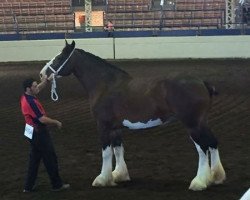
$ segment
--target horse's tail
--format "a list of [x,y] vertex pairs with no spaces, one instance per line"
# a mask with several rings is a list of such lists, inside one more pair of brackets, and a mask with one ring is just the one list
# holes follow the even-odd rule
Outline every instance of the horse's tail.
[[206,81],[204,81],[204,85],[205,85],[209,93],[210,97],[215,96],[219,94],[216,90],[214,86],[212,86]]

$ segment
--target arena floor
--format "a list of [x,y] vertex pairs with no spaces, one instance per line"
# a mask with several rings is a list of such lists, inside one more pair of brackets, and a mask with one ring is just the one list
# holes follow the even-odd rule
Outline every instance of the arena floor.
[[209,117],[209,123],[219,141],[219,145],[221,160],[227,174],[227,179],[223,185],[209,187],[206,191],[196,192],[188,190],[189,184],[197,173],[198,156],[195,148],[182,124],[176,122],[165,128],[158,128],[142,131],[126,131],[124,135],[125,157],[132,181],[113,188],[92,188],[91,183],[100,172],[101,164],[101,148],[95,124],[90,112],[86,94],[78,81],[72,76],[61,79],[57,82],[59,97],[59,101],[55,103],[50,99],[50,88],[42,92],[39,96],[49,116],[59,119],[63,122],[63,130],[52,129],[54,142],[58,156],[61,177],[72,185],[70,190],[57,193],[51,192],[48,177],[43,165],[41,165],[37,182],[36,192],[29,194],[22,194],[23,185],[29,150],[29,145],[23,135],[24,122],[20,111],[19,98],[22,93],[22,81],[27,77],[38,77],[38,73],[44,64],[43,62],[31,63],[16,63],[0,64],[0,86],[1,90],[0,107],[0,200],[17,200],[21,199],[36,200],[96,200],[110,200],[114,199],[125,200],[135,199],[140,200],[160,200],[164,199],[173,200],[237,200],[250,186],[250,60],[194,60],[138,61],[118,61],[113,63],[136,77],[149,78],[172,75],[178,73],[192,74],[210,82],[215,86],[219,93],[215,99]]

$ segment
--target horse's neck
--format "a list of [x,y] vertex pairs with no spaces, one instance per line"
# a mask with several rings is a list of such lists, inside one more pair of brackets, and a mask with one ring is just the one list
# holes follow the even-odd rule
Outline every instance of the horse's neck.
[[129,75],[122,72],[117,71],[107,70],[105,68],[106,63],[100,63],[98,67],[97,65],[96,67],[96,63],[86,62],[86,60],[82,59],[82,62],[77,62],[80,64],[76,64],[74,68],[75,68],[73,73],[81,83],[86,90],[88,94],[91,99],[95,99],[99,96],[105,92],[107,92],[111,89],[115,87],[117,87],[124,82],[131,78]]

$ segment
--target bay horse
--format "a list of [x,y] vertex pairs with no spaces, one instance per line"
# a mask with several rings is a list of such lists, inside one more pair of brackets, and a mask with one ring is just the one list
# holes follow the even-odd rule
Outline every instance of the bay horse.
[[[160,125],[163,127],[174,117],[182,122],[186,128],[198,152],[199,157],[197,174],[191,182],[189,189],[196,191],[205,189],[211,184],[221,184],[226,178],[225,172],[221,163],[218,148],[217,140],[208,126],[208,113],[212,103],[212,97],[216,94],[216,90],[207,83],[197,78],[185,76],[181,76],[169,79],[163,79],[147,82],[141,82],[134,78],[123,70],[109,63],[105,60],[81,49],[76,49],[74,40],[70,45],[66,40],[65,46],[60,54],[59,54],[43,67],[40,74],[49,76],[53,73],[55,77],[74,74],[87,92],[92,113],[97,123],[97,128],[100,136],[102,147],[102,165],[101,172],[95,179],[91,185],[100,187],[109,186],[115,186],[118,182],[129,181],[130,177],[128,171],[124,158],[124,149],[121,132],[123,128],[136,129],[141,129],[152,128]],[[113,154],[116,162],[114,170],[112,164]]]

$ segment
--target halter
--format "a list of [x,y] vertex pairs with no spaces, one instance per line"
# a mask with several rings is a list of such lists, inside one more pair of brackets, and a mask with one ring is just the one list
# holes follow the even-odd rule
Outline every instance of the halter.
[[62,63],[60,67],[56,70],[55,69],[51,67],[51,65],[56,57],[61,54],[58,54],[45,65],[46,68],[50,68],[50,69],[53,73],[52,72],[53,76],[51,87],[51,98],[53,101],[57,101],[58,99],[58,95],[56,91],[56,79],[55,79],[58,75],[58,74],[62,69],[66,63],[72,55],[74,52],[75,48],[74,48],[66,60]]

